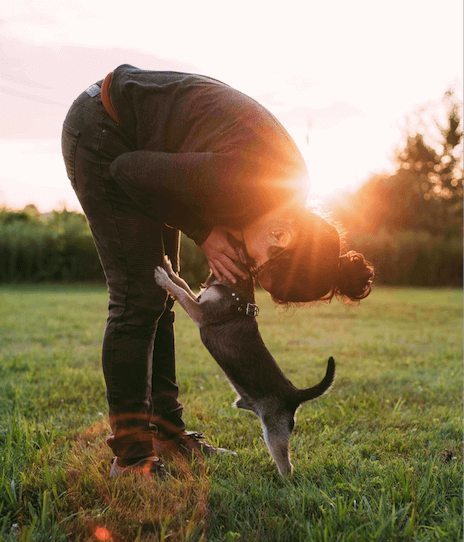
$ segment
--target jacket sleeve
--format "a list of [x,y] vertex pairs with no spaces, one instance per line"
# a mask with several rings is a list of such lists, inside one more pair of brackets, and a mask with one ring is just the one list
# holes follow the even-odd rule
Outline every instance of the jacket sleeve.
[[[111,172],[115,179],[126,191],[132,197],[145,203],[152,197],[152,205],[156,205],[160,217],[169,214],[171,220],[177,220],[177,227],[190,236],[187,228],[193,228],[198,231],[202,230],[204,235],[208,225],[241,228],[274,207],[277,201],[283,201],[275,184],[269,184],[266,179],[275,178],[275,167],[269,167],[269,160],[260,161],[256,156],[251,159],[248,154],[240,151],[222,152],[202,152],[172,153],[149,151],[144,150],[122,154],[111,164]],[[174,214],[174,209],[165,209],[160,196],[162,196],[179,208],[179,212]],[[263,189],[272,186],[272,190]]]
[[201,206],[188,191],[186,180],[188,173],[188,167],[180,167],[173,154],[144,151],[137,151],[120,155],[111,165],[110,169],[112,176],[128,195],[134,201],[149,215],[166,224],[182,231],[199,245],[204,242],[212,230],[212,226],[203,219]]

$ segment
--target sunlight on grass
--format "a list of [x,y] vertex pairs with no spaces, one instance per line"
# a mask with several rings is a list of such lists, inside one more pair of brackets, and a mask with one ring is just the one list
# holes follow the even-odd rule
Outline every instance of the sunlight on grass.
[[275,307],[263,292],[256,293],[260,307],[259,326],[265,342],[287,376],[299,387],[311,386],[322,378],[329,355],[337,361],[337,378],[331,393],[300,408],[290,448],[295,471],[293,481],[281,481],[263,440],[257,417],[231,407],[236,396],[222,372],[201,344],[196,327],[179,307],[176,318],[179,381],[187,428],[202,431],[212,443],[237,451],[238,457],[188,461],[168,460],[165,465],[174,478],[157,484],[132,477],[109,479],[111,452],[104,442],[107,434],[105,391],[100,367],[100,343],[105,321],[106,292],[98,287],[1,287],[0,292],[0,460],[0,541],[144,541],[165,540],[330,541],[437,540],[453,542],[462,539],[462,379],[462,332],[462,291],[378,287],[356,310],[338,303],[286,311]]
[[155,534],[158,540],[170,539],[174,536],[180,540],[193,539],[204,530],[206,524],[209,481],[204,461],[198,458],[194,463],[178,458],[166,462],[167,469],[174,477],[154,483],[136,475],[127,475],[114,480],[109,477],[111,454],[105,443],[104,438],[109,432],[109,426],[103,422],[91,428],[81,435],[73,446],[68,456],[66,474],[67,498],[76,515],[66,522],[66,529],[74,533],[98,532],[103,534],[105,530],[111,534],[111,539],[129,540],[137,532],[137,540],[152,540]]

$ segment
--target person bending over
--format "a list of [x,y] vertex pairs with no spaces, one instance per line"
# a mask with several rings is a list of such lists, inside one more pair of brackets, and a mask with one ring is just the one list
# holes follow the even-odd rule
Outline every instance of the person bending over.
[[341,253],[340,235],[335,227],[306,207],[309,185],[305,163],[293,140],[273,115],[253,99],[219,81],[199,74],[142,70],[123,64],[79,95],[70,108],[63,125],[62,147],[67,173],[89,223],[106,278],[109,295],[108,316],[102,345],[102,358],[112,434],[106,439],[115,456],[110,473],[115,476],[128,470],[142,470],[148,476],[166,476],[160,454],[196,450],[207,454],[232,453],[210,445],[199,432],[187,431],[182,418],[183,407],[178,400],[175,359],[173,300],[154,281],[153,271],[168,256],[175,272],[179,272],[179,238],[181,230],[202,249],[215,276],[236,282],[235,276],[247,277],[237,266],[239,257],[235,249],[240,243],[262,287],[279,303],[301,303],[341,296],[360,301],[370,293],[374,270],[358,252]]

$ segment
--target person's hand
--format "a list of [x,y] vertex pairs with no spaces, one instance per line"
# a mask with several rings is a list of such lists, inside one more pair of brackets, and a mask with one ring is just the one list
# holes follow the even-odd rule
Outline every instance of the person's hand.
[[215,226],[206,240],[199,246],[207,258],[209,266],[217,279],[221,281],[224,275],[231,283],[237,283],[234,274],[241,277],[246,280],[248,276],[236,266],[234,262],[240,260],[239,256],[229,242],[226,231],[219,227]]

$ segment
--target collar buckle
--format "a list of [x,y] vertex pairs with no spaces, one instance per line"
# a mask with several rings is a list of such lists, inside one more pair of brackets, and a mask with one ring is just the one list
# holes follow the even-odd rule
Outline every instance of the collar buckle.
[[248,303],[245,305],[241,305],[237,307],[238,312],[239,312],[247,316],[254,317],[256,317],[259,313],[259,308],[256,304]]

